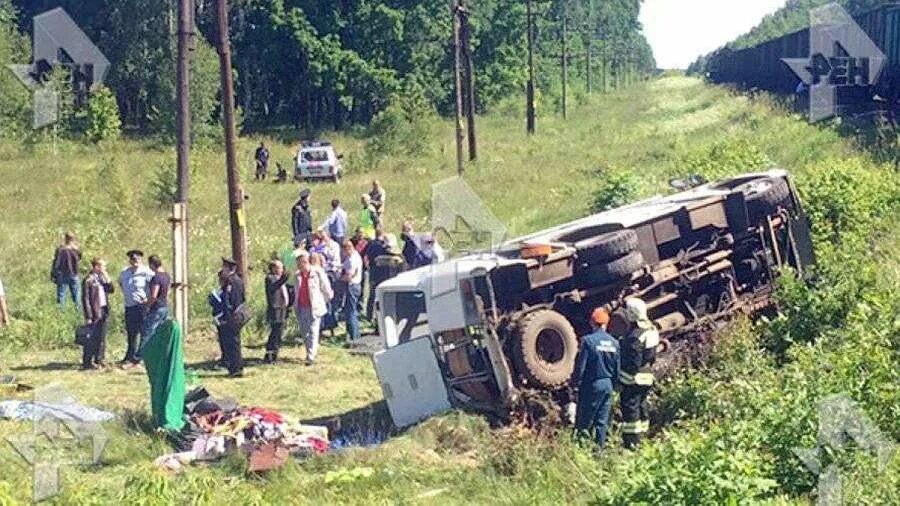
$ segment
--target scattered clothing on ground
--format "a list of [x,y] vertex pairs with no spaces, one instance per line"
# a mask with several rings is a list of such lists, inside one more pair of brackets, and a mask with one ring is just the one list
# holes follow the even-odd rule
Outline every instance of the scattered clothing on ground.
[[178,452],[161,456],[154,461],[155,466],[171,471],[179,471],[192,462],[216,460],[230,453],[242,451],[248,459],[249,471],[262,472],[277,468],[284,464],[289,456],[300,458],[327,452],[330,446],[327,427],[304,425],[294,418],[270,409],[259,407],[237,407],[230,401],[223,402],[210,397],[203,388],[186,394],[186,398],[191,400],[181,408],[187,412],[187,422],[180,432],[172,433]]

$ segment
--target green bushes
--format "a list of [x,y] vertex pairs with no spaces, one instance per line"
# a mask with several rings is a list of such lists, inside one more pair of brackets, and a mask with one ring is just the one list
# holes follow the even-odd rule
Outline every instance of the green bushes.
[[772,162],[760,147],[744,139],[737,138],[720,141],[683,154],[676,163],[678,175],[695,174],[703,175],[710,181],[745,172],[752,172],[766,169],[771,166]]
[[85,119],[84,135],[90,141],[96,143],[105,140],[118,138],[120,133],[121,121],[119,117],[119,111],[115,96],[108,88],[102,87],[91,95],[84,113]]
[[383,159],[389,156],[416,156],[424,154],[428,149],[435,130],[435,113],[421,94],[413,89],[410,93],[395,97],[390,105],[374,117],[368,131],[368,139],[365,149],[365,162],[369,165],[376,165]]
[[875,225],[882,222],[886,213],[900,202],[900,189],[896,176],[889,168],[875,166],[870,162],[858,157],[848,158],[830,158],[808,169],[802,177],[799,189],[812,224],[817,246],[827,248],[838,246],[842,248],[862,246],[874,239],[871,234]]
[[[897,334],[900,305],[894,290],[899,279],[883,281],[884,274],[897,275],[898,259],[894,251],[880,252],[872,246],[881,243],[894,244],[890,218],[898,212],[897,178],[891,171],[862,158],[832,158],[807,167],[795,178],[810,218],[818,259],[815,285],[809,286],[789,275],[781,276],[777,293],[780,316],[752,327],[739,327],[715,353],[709,367],[669,382],[660,393],[660,410],[700,424],[692,437],[702,439],[719,427],[729,427],[729,433],[715,438],[730,449],[729,454],[748,456],[749,466],[777,484],[777,488],[756,490],[765,498],[776,492],[799,496],[813,493],[817,478],[796,456],[794,448],[816,447],[820,404],[827,396],[839,393],[847,396],[890,438],[896,439],[900,430],[897,425],[900,373],[896,366],[896,346],[889,336]],[[866,473],[872,464],[852,446],[845,448],[826,448],[829,461],[839,463],[845,483],[853,483],[856,497],[877,497],[866,489],[888,490],[885,471]],[[680,494],[695,493],[696,484],[686,482],[675,488]],[[665,457],[669,441],[653,446],[658,458]],[[694,442],[700,452],[707,450],[702,443]],[[681,430],[678,437],[689,437]]]
[[601,504],[732,504],[769,498],[778,485],[771,477],[771,463],[763,451],[744,445],[742,429],[739,425],[724,426],[714,426],[708,431],[697,432],[680,429],[665,435],[665,439],[653,445],[644,446],[637,455],[624,457],[613,475],[617,478],[595,500]]
[[601,182],[599,188],[595,191],[593,202],[590,209],[594,212],[600,212],[622,206],[632,202],[637,199],[639,192],[639,181],[632,171],[614,169],[612,170],[598,171]]

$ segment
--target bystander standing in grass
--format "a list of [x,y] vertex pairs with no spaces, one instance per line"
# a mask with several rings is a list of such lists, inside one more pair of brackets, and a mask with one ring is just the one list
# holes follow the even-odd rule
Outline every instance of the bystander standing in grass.
[[355,340],[360,337],[359,318],[359,301],[362,294],[362,273],[363,261],[351,242],[348,240],[343,243],[343,260],[341,278],[345,287],[343,310],[349,340]]
[[287,318],[287,313],[292,301],[290,286],[287,284],[288,276],[281,261],[276,259],[269,263],[269,272],[265,279],[265,288],[267,305],[266,314],[270,328],[270,332],[266,347],[266,352],[264,360],[267,363],[276,363],[282,340],[284,325]]
[[383,216],[386,199],[386,192],[378,180],[373,180],[372,184],[372,188],[369,193],[371,203],[379,216]]
[[347,238],[348,226],[348,219],[346,211],[342,207],[339,199],[333,199],[331,202],[332,211],[328,218],[322,226],[331,238],[341,244]]
[[[362,285],[362,293],[367,294],[366,287],[368,276],[368,269],[369,267],[368,258],[366,254],[370,240],[374,240],[374,237],[378,236],[381,227],[377,227],[373,238],[366,238],[362,232],[361,228],[357,227],[353,235],[350,240],[357,252],[363,260],[362,275],[363,284]],[[358,302],[358,311],[361,315],[364,309],[363,304],[363,299],[361,296]]]
[[412,220],[408,219],[402,224],[401,234],[401,238],[404,242],[402,250],[402,255],[406,263],[410,268],[414,268],[418,262],[417,258],[418,258],[420,252],[420,248],[417,235],[414,230],[414,226]]
[[268,149],[264,143],[261,142],[255,153],[256,168],[255,179],[258,180],[265,180],[268,172],[269,154]]
[[124,368],[131,368],[140,362],[138,351],[142,340],[146,307],[148,286],[154,274],[151,270],[142,263],[144,254],[141,250],[133,249],[126,253],[129,264],[119,275],[119,285],[123,292],[124,304],[124,314],[127,344],[126,354],[121,362]]
[[319,332],[323,317],[328,311],[328,303],[334,295],[328,277],[320,266],[313,264],[310,254],[302,250],[297,258],[297,294],[295,298],[294,310],[297,314],[297,323],[300,328],[300,335],[306,348],[306,365],[314,365],[319,349]]
[[105,359],[106,338],[108,325],[109,309],[109,294],[115,291],[106,269],[106,262],[99,258],[94,258],[91,262],[91,270],[82,284],[82,300],[85,323],[90,329],[90,337],[83,347],[82,360],[82,370],[90,370],[103,367]]
[[340,278],[342,260],[341,245],[332,239],[327,232],[320,228],[315,232],[314,246],[309,250],[312,255],[320,257],[321,262],[320,266],[327,275],[334,294],[332,300],[328,302],[328,310],[321,323],[320,330],[332,331],[337,326],[338,316],[343,298],[344,288]]
[[141,350],[152,337],[159,325],[165,321],[169,314],[168,295],[171,284],[171,278],[164,268],[158,255],[150,255],[148,262],[150,268],[154,273],[148,286],[148,298],[146,304],[147,309],[142,332],[142,343]]
[[227,280],[227,273],[223,270],[217,271],[217,283],[218,287],[210,293],[207,300],[212,312],[213,322],[217,331],[217,338],[220,354],[219,360],[217,361],[220,366],[224,366],[226,353],[223,341],[223,332],[221,328],[225,323],[225,314],[224,291]]
[[300,190],[299,198],[292,207],[291,215],[291,219],[294,247],[309,248],[311,242],[312,230],[312,214],[309,200],[311,191],[307,188]]
[[295,309],[301,336],[303,337],[306,350],[306,365],[311,367],[315,362],[319,345],[319,334],[321,319],[327,312],[327,303],[333,298],[333,292],[328,277],[322,268],[312,264],[309,253],[305,251],[299,251],[297,261]]
[[241,377],[243,373],[243,364],[241,344],[241,331],[247,319],[248,314],[245,307],[245,292],[243,280],[237,274],[237,264],[233,259],[223,258],[222,270],[224,278],[222,286],[222,298],[224,309],[223,318],[225,323],[218,327],[223,354],[223,359],[228,370],[229,377]]
[[375,296],[375,288],[381,280],[379,278],[381,271],[376,264],[375,259],[382,255],[387,254],[387,244],[383,228],[379,227],[376,230],[375,236],[371,241],[367,241],[366,247],[361,251],[357,246],[357,251],[361,254],[368,279],[367,298],[365,312],[366,319],[371,321]]
[[64,237],[64,243],[56,249],[52,264],[50,277],[52,282],[56,285],[56,302],[61,308],[65,303],[67,289],[76,308],[79,303],[79,265],[82,255],[76,240],[75,235],[71,232],[65,232]]

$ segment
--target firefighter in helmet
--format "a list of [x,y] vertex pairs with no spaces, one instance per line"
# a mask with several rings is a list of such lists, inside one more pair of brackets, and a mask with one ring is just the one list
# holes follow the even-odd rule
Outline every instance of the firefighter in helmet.
[[639,445],[643,433],[649,430],[649,418],[646,405],[646,400],[654,382],[654,378],[651,368],[656,359],[656,351],[660,341],[659,333],[649,318],[647,305],[642,299],[632,297],[625,300],[625,317],[631,326],[629,333],[621,339],[621,366],[619,376],[621,387],[620,403],[623,421],[622,432],[625,447],[631,449]]

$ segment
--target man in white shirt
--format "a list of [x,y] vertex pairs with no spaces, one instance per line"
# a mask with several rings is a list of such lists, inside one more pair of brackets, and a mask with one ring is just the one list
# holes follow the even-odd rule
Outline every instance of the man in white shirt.
[[152,270],[142,263],[143,252],[139,250],[131,250],[126,253],[129,263],[128,267],[122,270],[118,281],[123,293],[125,311],[124,315],[127,339],[127,349],[126,354],[121,364],[127,368],[137,364],[140,360],[137,355],[142,338],[142,332],[144,321],[148,286],[154,274]]
[[351,341],[360,338],[359,317],[359,302],[362,293],[363,261],[356,249],[350,241],[346,240],[342,245],[343,253],[343,259],[341,280],[346,284],[343,308],[348,337]]
[[331,238],[332,240],[336,241],[339,246],[347,238],[348,226],[348,217],[346,211],[342,208],[340,200],[334,198],[331,203],[332,211],[328,218],[322,226]]

